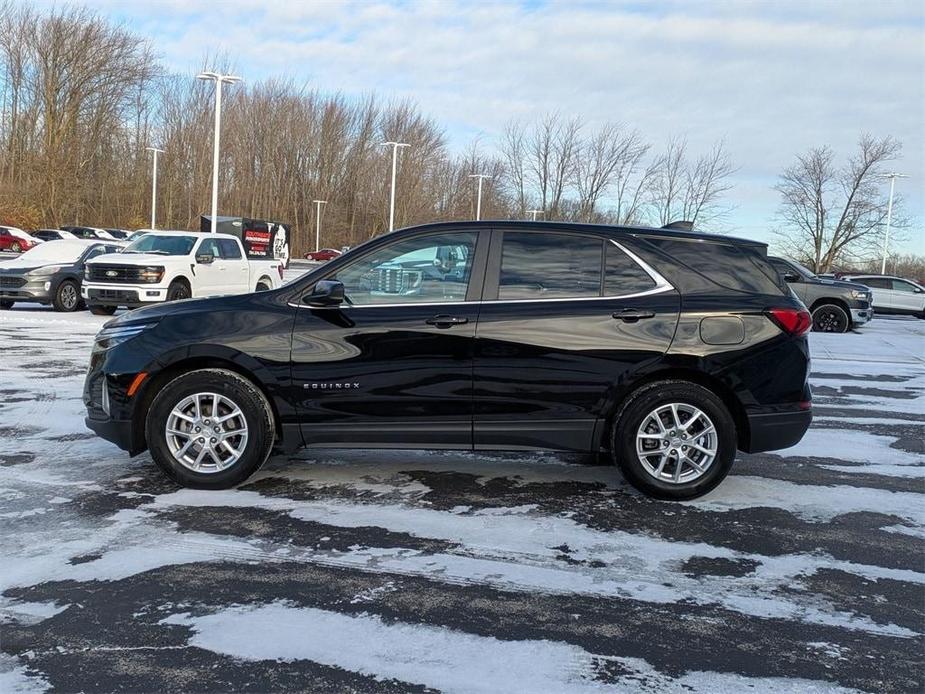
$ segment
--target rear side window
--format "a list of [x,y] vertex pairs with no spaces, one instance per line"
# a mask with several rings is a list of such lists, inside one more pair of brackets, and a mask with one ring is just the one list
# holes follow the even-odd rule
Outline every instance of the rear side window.
[[600,296],[603,239],[566,234],[523,232],[504,232],[498,295],[499,300],[519,300],[594,297]]
[[242,256],[237,243],[232,239],[219,239],[217,240],[221,253],[221,257],[224,259],[240,259]]
[[890,280],[885,278],[856,278],[851,281],[853,281],[871,288],[892,289],[892,284]]
[[719,285],[730,289],[752,293],[771,294],[781,294],[783,282],[778,273],[761,254],[752,249],[726,243],[681,239],[652,238],[651,242],[690,268],[697,271]]
[[656,283],[638,264],[623,251],[612,243],[605,244],[606,254],[604,292],[606,296],[616,296],[647,291],[655,287]]

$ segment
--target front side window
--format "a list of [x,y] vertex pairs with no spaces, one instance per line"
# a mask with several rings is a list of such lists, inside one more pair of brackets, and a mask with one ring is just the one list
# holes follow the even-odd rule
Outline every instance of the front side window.
[[451,232],[404,239],[368,253],[342,268],[332,278],[344,284],[346,298],[354,305],[403,303],[435,303],[464,301],[471,275],[477,232]]
[[218,239],[208,238],[202,241],[197,251],[197,255],[206,254],[212,255],[216,259],[221,258],[221,254]]
[[527,300],[565,298],[597,297],[601,295],[601,275],[603,239],[565,234],[526,232],[504,232],[498,295],[498,300]]
[[898,280],[894,279],[892,282],[892,290],[907,293],[916,293],[916,287],[912,284],[908,282],[902,280]]

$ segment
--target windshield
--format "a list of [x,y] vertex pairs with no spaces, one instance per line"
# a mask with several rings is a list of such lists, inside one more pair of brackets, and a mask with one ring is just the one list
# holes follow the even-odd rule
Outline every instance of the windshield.
[[16,261],[18,265],[35,265],[59,263],[71,263],[76,261],[87,248],[87,243],[77,240],[54,240],[39,245],[21,254]]
[[147,234],[132,242],[122,253],[150,253],[166,255],[189,255],[197,239],[192,236],[163,236],[152,234]]

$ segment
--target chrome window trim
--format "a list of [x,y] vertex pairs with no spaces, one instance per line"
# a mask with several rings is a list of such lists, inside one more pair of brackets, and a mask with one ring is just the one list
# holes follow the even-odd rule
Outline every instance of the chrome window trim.
[[433,302],[419,302],[360,304],[343,304],[336,306],[313,307],[301,303],[287,302],[290,307],[320,310],[330,309],[365,308],[380,307],[389,308],[413,306],[448,306],[493,304],[510,304],[588,301],[609,301],[631,299],[654,295],[674,290],[674,286],[644,260],[634,253],[613,239],[607,240],[622,251],[641,267],[655,283],[655,287],[648,290],[628,294],[587,297],[559,297],[532,299],[506,299],[463,301]]

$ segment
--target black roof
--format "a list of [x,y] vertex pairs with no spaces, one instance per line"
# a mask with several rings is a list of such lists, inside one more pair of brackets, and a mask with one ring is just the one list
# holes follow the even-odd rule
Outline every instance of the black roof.
[[457,221],[428,223],[404,228],[420,230],[425,229],[458,228],[461,223],[470,228],[497,228],[514,229],[526,231],[548,229],[568,231],[603,233],[612,233],[617,232],[636,236],[680,239],[698,241],[740,244],[765,248],[767,244],[760,241],[725,235],[642,226],[616,225],[545,221],[499,220],[461,220]]

